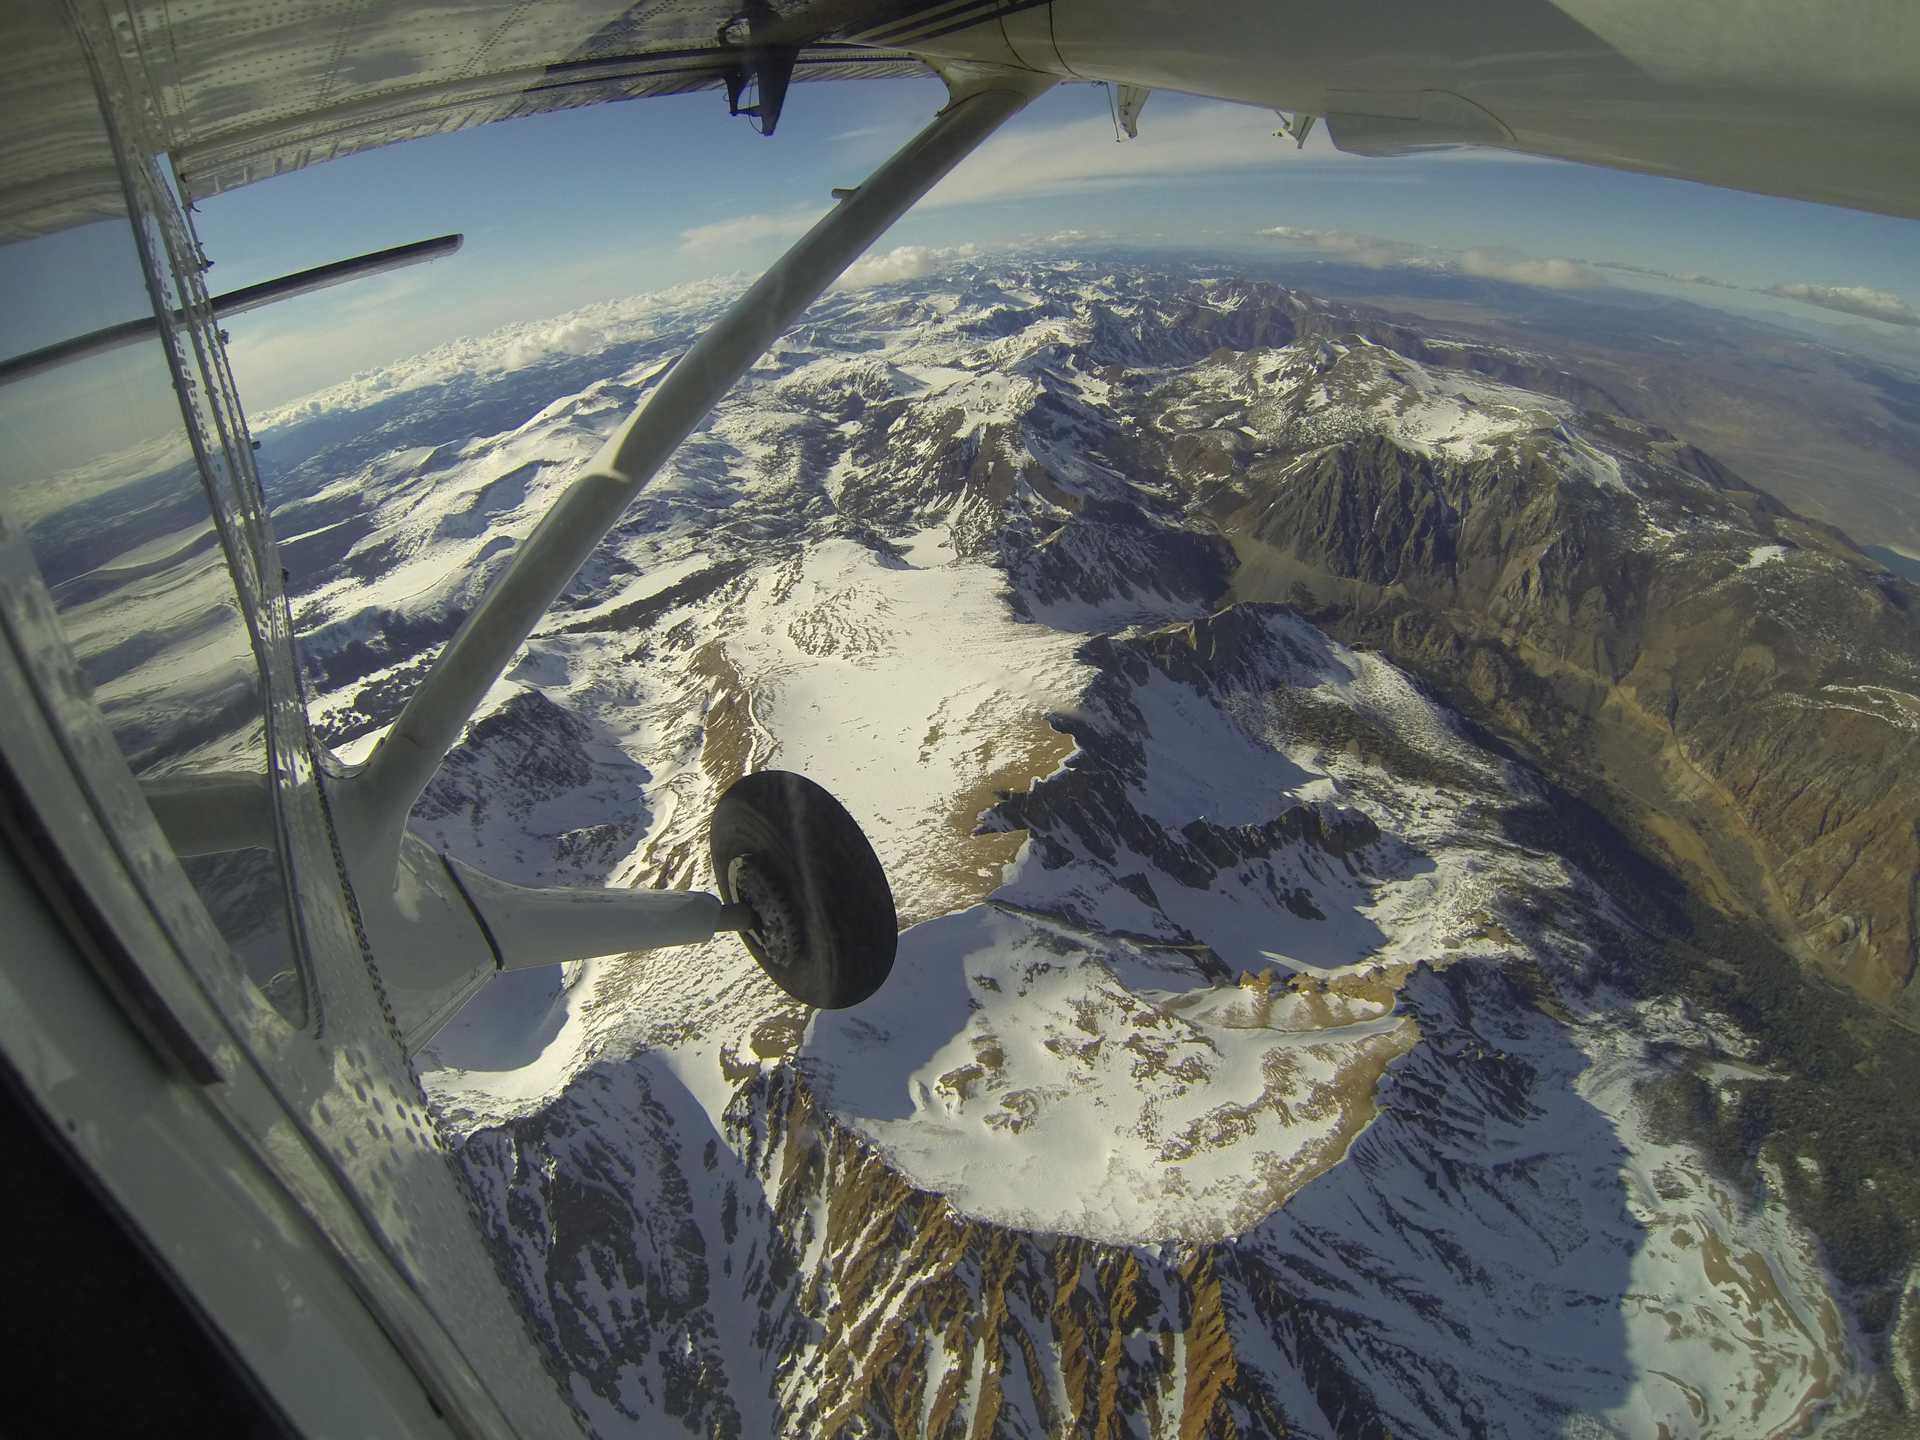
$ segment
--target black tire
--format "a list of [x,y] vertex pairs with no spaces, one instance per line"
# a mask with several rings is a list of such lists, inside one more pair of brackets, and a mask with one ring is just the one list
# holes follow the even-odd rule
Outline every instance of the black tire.
[[854,819],[826,790],[798,773],[765,770],[742,778],[724,793],[715,807],[710,832],[712,861],[722,900],[752,908],[756,921],[740,937],[771,979],[791,996],[813,1007],[835,1009],[857,1005],[877,991],[890,973],[897,949],[897,916],[891,890],[879,860]]

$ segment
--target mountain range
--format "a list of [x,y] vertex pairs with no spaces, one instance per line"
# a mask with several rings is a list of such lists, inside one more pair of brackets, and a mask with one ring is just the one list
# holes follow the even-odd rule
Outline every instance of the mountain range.
[[[905,928],[888,986],[855,1010],[810,1013],[773,989],[735,940],[504,977],[466,1009],[421,1061],[498,1254],[582,1408],[602,1434],[1537,1436],[1896,1434],[1920,1396],[1915,1140],[1905,1119],[1920,921],[1918,589],[1547,354],[1205,268],[999,256],[824,300],[761,361],[644,492],[483,706],[413,821],[443,849],[516,881],[707,886],[705,818],[728,783],[767,765],[807,772],[849,805],[887,865]],[[319,732],[349,760],[366,752],[445,639],[566,481],[729,296],[716,284],[614,303],[452,346],[257,421]]]

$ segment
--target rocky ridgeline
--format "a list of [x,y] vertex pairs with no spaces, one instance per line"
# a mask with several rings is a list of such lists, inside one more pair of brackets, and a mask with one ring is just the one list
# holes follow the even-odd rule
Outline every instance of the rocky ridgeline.
[[[1251,823],[1222,825],[1199,815],[1176,824],[1141,812],[1136,793],[1148,776],[1153,735],[1136,697],[1156,674],[1219,706],[1237,694],[1263,695],[1324,679],[1332,658],[1323,638],[1278,607],[1244,605],[1202,619],[1127,637],[1098,636],[1081,647],[1078,657],[1098,672],[1074,716],[1053,716],[1052,724],[1076,744],[1060,771],[1023,791],[1007,793],[980,818],[982,830],[1025,832],[1040,866],[1095,863],[1158,914],[1160,935],[1189,944],[1198,940],[1160,912],[1153,880],[1206,891],[1220,878],[1255,867],[1273,904],[1297,915],[1324,919],[1293,864],[1273,862],[1287,852],[1310,873],[1331,862],[1356,881],[1367,874],[1365,849],[1382,838],[1378,825],[1361,811],[1325,802],[1293,803],[1276,796],[1273,816]],[[1066,911],[1081,924],[1098,925],[1101,917]]]
[[[1627,1403],[1635,1256],[1685,1217],[1731,1254],[1763,1253],[1801,1305],[1816,1275],[1750,1233],[1751,1220],[1702,1221],[1714,1184],[1678,1152],[1660,1165],[1659,1199],[1635,1193],[1621,1172],[1632,1085],[1605,1110],[1581,1082],[1596,1045],[1625,1046],[1639,1075],[1654,1075],[1647,1041],[1602,1027],[1577,1041],[1539,969],[1569,995],[1594,994],[1605,956],[1626,939],[1592,887],[1520,869],[1495,817],[1447,810],[1496,875],[1480,937],[1437,942],[1394,978],[1202,974],[1263,1012],[1286,992],[1323,1005],[1361,983],[1416,1037],[1285,1100],[1303,1115],[1355,1106],[1302,1181],[1249,1172],[1245,1213],[1226,1238],[1122,1243],[976,1217],[907,1175],[823,1097],[800,1021],[720,1055],[730,1097],[715,1118],[663,1054],[605,1055],[541,1110],[476,1130],[461,1151],[499,1250],[602,1434],[673,1420],[693,1433],[915,1436],[1528,1435],[1552,1429],[1566,1413]],[[1345,744],[1324,712],[1357,704],[1335,693],[1298,708],[1258,709],[1353,675],[1355,662],[1285,607],[1241,605],[1201,620],[1087,641],[1081,652],[1096,673],[1070,726],[1080,748],[1062,772],[994,806],[987,822],[1028,826],[1041,867],[1152,894],[1237,884],[1253,892],[1276,860],[1327,867],[1315,893],[1366,897],[1400,842],[1364,810],[1321,802],[1289,806],[1260,824],[1172,824],[1141,812],[1171,738],[1166,688],[1219,727],[1258,724],[1269,744]],[[1717,1345],[1750,1343],[1777,1369],[1752,1404],[1773,1415],[1827,1358],[1786,1320],[1746,1312],[1741,1296],[1708,1290],[1677,1333]],[[1268,887],[1267,904],[1310,927],[1329,919],[1301,890]],[[1058,933],[1055,964],[1097,964],[1101,943]],[[1664,1034],[1661,1064],[1714,1040]],[[1526,806],[1482,777],[1473,795]]]
[[412,827],[444,852],[486,855],[496,874],[526,884],[599,883],[646,833],[651,817],[644,794],[648,773],[612,738],[534,689],[521,689],[472,723],[412,812]]
[[1081,310],[1043,286],[1039,306],[998,305],[980,335],[999,340],[996,402],[884,392],[867,374],[841,509],[884,532],[940,513],[952,518],[957,553],[988,559],[1006,572],[1017,606],[1048,624],[1093,630],[1237,596],[1302,602],[1343,637],[1383,647],[1479,716],[1534,747],[1550,769],[1596,782],[1644,817],[1647,843],[1715,905],[1760,919],[1803,959],[1879,1003],[1920,1014],[1920,710],[1920,592],[1860,554],[1842,534],[1796,516],[1695,447],[1622,415],[1616,398],[1540,354],[1437,339],[1363,309],[1326,306],[1278,287],[1235,280],[1145,295],[1115,286],[1129,303]]
[[[817,544],[852,539],[884,567],[926,563],[925,531],[943,525],[951,560],[996,568],[1014,615],[1076,637],[1087,688],[1050,721],[1076,748],[1061,768],[985,807],[981,824],[1032,841],[978,933],[1025,936],[1013,965],[1079,991],[1097,1033],[1020,1032],[1028,990],[958,978],[950,1040],[984,1016],[1038,1057],[1016,1086],[991,1048],[886,1104],[1009,1136],[1098,1083],[1108,1108],[1207,1091],[1235,1032],[1273,1033],[1244,1098],[1158,1129],[1144,1153],[1158,1176],[1275,1123],[1300,1126],[1297,1150],[1248,1162],[1231,1210],[1124,1240],[966,1212],[852,1119],[804,1018],[783,1010],[711,1055],[698,1047],[732,1016],[634,1017],[647,1046],[599,1047],[554,1100],[488,1115],[467,1095],[465,1161],[508,1267],[602,1433],[955,1435],[1529,1435],[1554,1432],[1576,1411],[1624,1433],[1654,1415],[1676,1435],[1773,1431],[1859,1393],[1876,1361],[1838,1316],[1821,1259],[1778,1198],[1815,1171],[1716,1171],[1688,1135],[1649,1124],[1646,1097],[1687,1080],[1724,1119],[1743,1042],[1715,1017],[1612,989],[1647,942],[1648,891],[1560,849],[1566,796],[1433,703],[1442,692],[1567,776],[1589,776],[1673,825],[1650,833],[1716,902],[1765,915],[1813,961],[1895,1006],[1911,973],[1910,592],[1674,438],[1616,417],[1613,399],[1539,355],[1449,341],[1267,285],[1009,263],[824,303],[691,442],[571,590],[511,696],[471,727],[420,816],[436,841],[528,880],[629,874],[659,812],[692,817],[772,743],[726,650],[731,626],[780,624],[810,660],[863,653],[865,613],[799,622],[760,604]],[[422,576],[482,574],[698,318],[692,311],[615,351],[628,373],[514,380],[512,413],[490,412],[480,379],[448,382],[460,408],[415,443],[400,404],[380,402],[377,434],[315,449],[295,471],[312,660],[342,738],[381,722],[472,594],[453,587],[362,596],[371,571],[406,561]],[[591,702],[645,712],[620,736],[544,697],[558,676]],[[642,682],[686,670],[692,701],[641,705]],[[698,879],[699,848],[680,818],[674,859],[647,872]],[[666,562],[676,578],[613,606],[601,596]],[[1383,660],[1338,646],[1315,623],[1423,674],[1428,694]],[[426,471],[465,487],[437,514]]]
[[[1585,1065],[1525,987],[1487,967],[1459,965],[1415,977],[1404,998],[1424,1041],[1380,1081],[1382,1113],[1340,1165],[1270,1218],[1223,1242],[1119,1245],[974,1220],[902,1178],[881,1153],[819,1104],[801,1071],[748,1065],[716,1132],[688,1123],[689,1098],[666,1068],[643,1056],[594,1066],[546,1111],[474,1134],[463,1158],[495,1224],[494,1239],[575,1376],[574,1392],[604,1434],[668,1417],[693,1433],[915,1436],[1526,1435],[1551,1432],[1570,1408],[1603,1409],[1626,1399],[1630,1258],[1653,1234],[1630,1203],[1608,1119],[1574,1095],[1571,1081]],[[1788,1323],[1758,1310],[1735,1341],[1776,1367],[1804,1342]],[[1740,1323],[1744,1303],[1733,1293],[1673,1324],[1676,1341]],[[1667,1209],[1678,1217],[1709,1201],[1711,1186],[1679,1165],[1662,1170]],[[1702,1429],[1737,1434],[1742,1411],[1723,1415],[1715,1402]],[[1766,1391],[1752,1397],[1758,1413],[1777,1413]]]
[[[650,1074],[636,1061],[623,1075],[585,1074],[562,1103],[538,1117],[473,1136],[464,1152],[469,1171],[512,1221],[494,1234],[607,1427],[662,1412],[703,1435],[782,1433],[920,1436],[1130,1434],[1144,1421],[1152,1434],[1288,1433],[1271,1388],[1236,1362],[1233,1315],[1216,1274],[1220,1246],[1171,1254],[1014,1230],[958,1215],[942,1197],[912,1187],[866,1142],[817,1106],[805,1081],[789,1068],[756,1073],[726,1112],[725,1148],[683,1153],[684,1135],[653,1102]],[[717,1227],[705,1229],[697,1192],[718,1190]],[[596,1305],[598,1295],[644,1297],[644,1303]],[[618,1112],[603,1097],[617,1091],[630,1099]]]
[[[1717,903],[1761,918],[1807,960],[1875,1001],[1918,1015],[1916,897],[1920,895],[1920,703],[1920,591],[1865,558],[1840,533],[1800,518],[1690,445],[1616,415],[1541,413],[1499,421],[1468,455],[1391,433],[1405,380],[1372,349],[1353,347],[1324,372],[1283,374],[1276,390],[1250,383],[1235,404],[1262,413],[1261,451],[1247,473],[1223,480],[1188,471],[1243,558],[1235,593],[1289,597],[1346,639],[1375,644],[1544,757],[1549,769],[1600,781],[1650,817],[1653,841]],[[1366,420],[1329,439],[1326,411],[1343,407]],[[1163,463],[1178,471],[1183,434],[1166,434]],[[1238,408],[1214,419],[1231,427]]]

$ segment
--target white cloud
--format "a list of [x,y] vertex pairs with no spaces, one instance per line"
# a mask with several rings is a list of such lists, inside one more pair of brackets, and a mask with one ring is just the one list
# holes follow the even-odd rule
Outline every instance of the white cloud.
[[681,232],[679,250],[684,255],[700,257],[716,253],[763,245],[767,242],[789,240],[803,234],[820,218],[817,213],[808,211],[791,211],[778,214],[749,214],[686,229]]
[[1839,312],[1908,327],[1920,327],[1920,312],[1899,295],[1863,286],[1835,286],[1800,283],[1779,283],[1760,292],[1817,306]]
[[582,320],[574,320],[555,329],[549,338],[551,349],[573,355],[585,355],[606,348],[608,341],[603,332]]
[[1467,275],[1543,288],[1591,288],[1605,283],[1602,277],[1592,269],[1575,261],[1557,257],[1538,259],[1475,248],[1464,251],[1459,257],[1458,268]]
[[424,349],[438,339],[429,279],[419,270],[373,276],[352,287],[340,287],[286,301],[282,305],[233,316],[225,323],[232,336],[227,350],[247,405],[274,404],[316,389],[390,355],[395,348]]
[[1920,329],[1920,310],[1899,294],[1863,286],[1843,286],[1785,282],[1762,286],[1744,284],[1699,272],[1676,272],[1617,261],[1589,262],[1600,268],[1691,285],[1771,296],[1904,327]]
[[1277,224],[1258,233],[1278,240],[1310,246],[1348,262],[1372,268],[1409,266],[1549,289],[1592,288],[1606,284],[1605,271],[1689,285],[1772,296],[1912,329],[1920,329],[1920,309],[1899,294],[1863,286],[1822,285],[1794,282],[1755,287],[1705,273],[1673,271],[1621,261],[1582,261],[1558,257],[1538,258],[1478,246],[1461,251],[1440,250],[1371,234]]
[[835,289],[856,289],[917,278],[950,261],[970,258],[978,253],[978,247],[969,244],[958,247],[938,248],[915,245],[900,246],[888,251],[871,254],[855,262],[834,285]]
[[[249,398],[250,422],[256,434],[310,416],[361,409],[385,396],[460,379],[478,372],[515,368],[559,353],[590,354],[624,341],[656,333],[662,326],[704,322],[741,291],[740,276],[689,281],[663,290],[595,303],[543,321],[510,323],[487,332],[448,340],[404,358],[368,368],[278,405]],[[240,377],[244,391],[250,387],[244,374]]]
[[525,335],[506,348],[501,358],[503,368],[516,369],[556,354],[579,356],[595,353],[606,348],[610,342],[604,331],[580,318],[574,318],[548,328]]
[[1259,233],[1292,243],[1308,245],[1346,261],[1373,269],[1400,266],[1448,272],[1544,288],[1586,288],[1606,283],[1594,269],[1579,262],[1557,257],[1539,258],[1482,248],[1454,252],[1365,233],[1281,225],[1268,228]]
[[1365,233],[1281,225],[1268,228],[1261,233],[1281,240],[1313,247],[1368,268],[1381,268],[1412,263],[1428,253],[1408,243]]

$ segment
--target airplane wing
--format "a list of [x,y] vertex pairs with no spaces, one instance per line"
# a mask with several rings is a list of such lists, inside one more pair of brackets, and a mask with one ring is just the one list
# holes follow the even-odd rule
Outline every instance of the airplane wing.
[[[783,0],[196,0],[102,0],[117,73],[127,77],[188,202],[362,149],[522,115],[724,85],[734,100],[750,80],[771,89],[769,131],[788,82],[923,74],[927,63],[991,64],[1145,90],[1174,89],[1322,118],[1339,148],[1367,155],[1476,144],[1901,215],[1920,215],[1914,65],[1920,57],[1920,13],[1902,0],[1851,0],[1829,9],[1753,0],[1753,24],[1734,23],[1726,7],[1673,6],[1662,0],[1490,0],[1482,6],[1435,6],[1420,0],[1304,0],[1288,6],[1245,0]],[[75,138],[89,126],[87,87],[62,84],[48,61],[65,39],[35,45],[34,31],[61,18],[50,0],[25,0],[0,19],[0,79],[20,119],[0,131],[0,238],[54,227],[113,204],[112,166],[72,164]]]
[[140,52],[169,58],[157,71],[160,122],[190,199],[366,148],[492,121],[594,104],[722,86],[752,48],[791,48],[794,80],[845,79],[925,73],[925,66],[897,51],[859,43],[856,34],[881,30],[915,5],[807,0],[744,22],[751,9],[734,0],[680,0],[634,5],[608,0],[529,4],[511,0],[462,5],[351,5],[305,0],[294,5],[257,7],[258,23],[243,29],[215,7],[129,6]]
[[[989,19],[1001,4],[929,5],[923,0],[708,0],[542,0],[485,0],[462,4],[355,3],[309,0],[283,4],[169,4],[154,0],[128,0],[108,7],[120,65],[98,64],[146,89],[143,106],[188,202],[356,151],[495,121],[607,102],[722,87],[750,74],[757,55],[784,53],[795,82],[927,74],[926,66],[893,45],[929,27],[928,11]],[[0,238],[18,238],[117,212],[122,192],[110,156],[83,154],[97,128],[91,82],[79,68],[60,8],[30,0],[0,22],[0,77],[14,121],[0,133]]]

